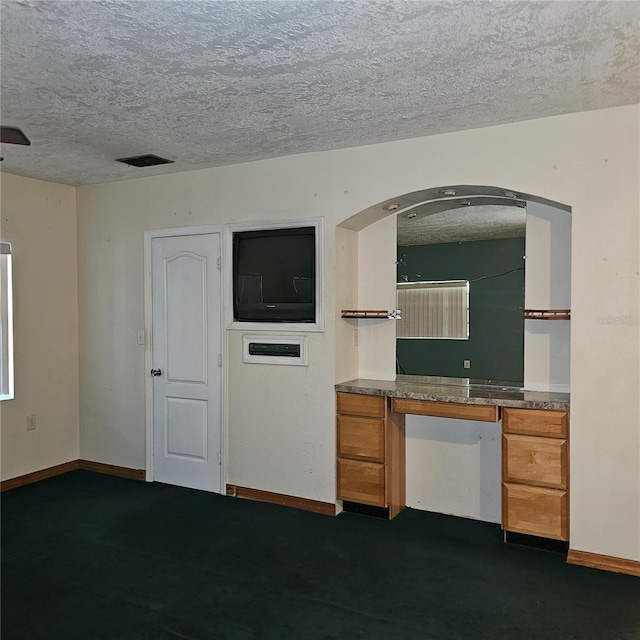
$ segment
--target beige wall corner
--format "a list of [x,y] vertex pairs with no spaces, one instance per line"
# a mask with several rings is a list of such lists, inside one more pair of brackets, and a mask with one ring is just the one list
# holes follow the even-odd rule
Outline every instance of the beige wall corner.
[[[2,480],[79,459],[78,325],[76,222],[75,188],[2,173],[1,178],[1,217],[0,232],[3,241],[11,242],[13,254],[15,397],[0,404]],[[27,430],[27,416],[35,416],[35,430]]]

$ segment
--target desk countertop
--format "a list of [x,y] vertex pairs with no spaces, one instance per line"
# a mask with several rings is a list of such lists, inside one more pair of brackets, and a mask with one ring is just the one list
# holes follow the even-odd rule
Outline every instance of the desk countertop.
[[364,379],[356,379],[334,385],[336,391],[360,394],[454,403],[496,406],[516,408],[569,411],[570,401],[570,393],[530,391],[508,385],[479,383],[474,382],[467,384],[458,382],[459,379],[451,379],[426,376],[398,376],[395,381]]

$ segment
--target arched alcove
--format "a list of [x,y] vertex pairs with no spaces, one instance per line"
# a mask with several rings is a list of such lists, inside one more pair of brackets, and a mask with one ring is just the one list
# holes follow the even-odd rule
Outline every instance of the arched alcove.
[[[344,220],[337,228],[337,309],[396,309],[397,219],[418,218],[451,207],[462,220],[475,207],[488,203],[520,206],[526,209],[526,238],[524,242],[525,285],[520,334],[508,344],[506,333],[503,341],[505,350],[514,349],[520,339],[521,353],[513,354],[518,375],[501,376],[504,371],[513,372],[515,367],[495,367],[495,376],[489,366],[476,366],[478,374],[474,375],[474,359],[463,355],[473,341],[448,351],[455,354],[457,366],[430,369],[425,365],[418,369],[419,375],[453,376],[470,379],[509,381],[532,390],[569,391],[569,322],[550,322],[545,315],[525,320],[524,310],[545,311],[570,308],[571,226],[568,205],[538,196],[501,187],[482,185],[446,185],[394,196],[367,208]],[[382,319],[346,319],[338,317],[337,322],[337,380],[341,381],[355,377],[392,379],[403,370],[397,368],[395,321]],[[494,351],[500,351],[500,334],[493,329]],[[475,362],[481,363],[477,346],[483,337],[476,334]],[[492,323],[485,310],[484,326]],[[506,352],[495,355],[495,360],[504,359]],[[446,349],[438,348],[438,354],[449,353]],[[468,312],[473,319],[473,306]],[[462,370],[463,363],[470,368]],[[492,273],[488,277],[504,274]]]

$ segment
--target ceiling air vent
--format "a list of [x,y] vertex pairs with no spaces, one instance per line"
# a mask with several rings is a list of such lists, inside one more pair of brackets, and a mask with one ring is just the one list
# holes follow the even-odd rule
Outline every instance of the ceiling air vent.
[[0,142],[9,144],[28,145],[32,144],[23,132],[18,127],[2,126],[0,128]]
[[151,154],[147,154],[145,155],[135,156],[118,159],[116,161],[130,166],[141,167],[146,167],[165,164],[174,162],[174,161]]

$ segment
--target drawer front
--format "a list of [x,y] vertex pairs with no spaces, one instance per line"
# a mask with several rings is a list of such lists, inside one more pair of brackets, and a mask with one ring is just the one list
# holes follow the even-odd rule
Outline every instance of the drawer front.
[[564,411],[555,411],[505,408],[503,415],[503,431],[506,433],[516,433],[528,435],[547,437],[568,438],[568,413]]
[[338,433],[338,455],[351,458],[362,458],[379,462],[384,462],[385,457],[384,442],[384,419],[380,418],[357,417],[346,415],[339,415],[337,419]]
[[338,475],[337,479],[338,491],[338,498],[363,504],[378,506],[387,506],[385,492],[385,469],[384,464],[369,462],[350,460],[338,458]]
[[567,491],[515,484],[504,483],[502,493],[502,528],[509,531],[561,540],[568,540]]
[[432,401],[398,398],[394,398],[392,404],[392,411],[403,414],[412,414],[482,421],[498,422],[499,417],[499,411],[497,406],[490,406]]
[[340,414],[345,414],[375,417],[385,417],[385,397],[337,392],[337,412]]
[[503,482],[518,482],[558,489],[567,489],[567,441],[554,438],[546,438],[513,434],[503,434],[502,442]]

